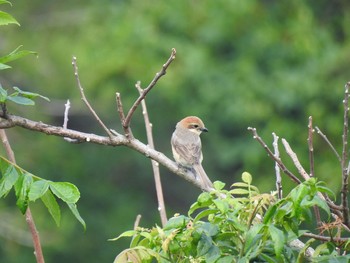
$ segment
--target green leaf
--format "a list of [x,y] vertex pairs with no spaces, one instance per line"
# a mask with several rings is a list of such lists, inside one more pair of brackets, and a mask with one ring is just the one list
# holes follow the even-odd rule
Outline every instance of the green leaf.
[[271,220],[275,214],[277,209],[277,204],[273,204],[275,205],[270,206],[266,212],[264,216],[263,221],[264,224],[268,224]]
[[77,207],[75,203],[67,203],[68,207],[69,207],[73,214],[79,222],[83,225],[84,229],[85,230],[86,230],[86,226],[85,222],[81,216],[80,215],[78,211]]
[[215,181],[213,184],[215,189],[217,190],[221,190],[225,187],[225,183],[224,183],[220,181]]
[[169,230],[173,229],[182,228],[186,226],[189,221],[189,218],[182,215],[178,216],[170,218],[164,227],[164,230]]
[[7,100],[9,100],[15,103],[22,105],[32,106],[36,104],[35,103],[33,100],[23,97],[19,96],[11,96],[11,95],[7,97]]
[[5,65],[7,64],[0,63],[0,70],[10,69],[12,67],[7,65]]
[[197,246],[197,256],[202,256],[206,254],[209,250],[213,244],[212,243],[212,239],[211,237],[206,235],[207,234],[202,233],[202,234]]
[[252,182],[252,178],[251,174],[247,172],[243,172],[242,174],[242,178],[243,182],[244,182],[250,185]]
[[17,24],[19,27],[20,25],[15,18],[14,18],[9,14],[5,12],[1,11],[0,12],[0,26],[4,25],[13,24]]
[[213,202],[218,209],[219,209],[222,214],[224,214],[229,210],[229,206],[227,202],[220,199],[215,199],[217,200],[213,200]]
[[244,189],[240,188],[237,188],[233,189],[229,191],[231,194],[242,195],[247,195],[249,194],[249,190]]
[[11,189],[19,178],[19,175],[17,171],[14,166],[11,165],[2,160],[1,163],[1,169],[3,174],[1,179],[0,182],[0,198],[6,195]]
[[50,101],[50,99],[37,93],[36,93],[25,91],[22,90],[17,87],[13,87],[13,89],[17,92],[16,94],[26,98],[31,99],[39,97],[45,100]]
[[50,190],[47,190],[41,197],[41,199],[46,207],[53,218],[57,226],[61,225],[60,224],[61,215],[60,208],[54,196]]
[[7,99],[7,92],[6,90],[2,88],[1,83],[0,86],[0,101],[1,103],[5,103]]
[[31,175],[27,173],[23,173],[25,174],[21,174],[15,185],[17,200],[16,204],[22,213],[24,215],[26,211],[28,206],[29,200],[28,194],[33,181],[32,175]]
[[108,239],[108,241],[115,241],[123,237],[131,237],[137,234],[139,232],[135,230],[128,230],[130,231],[126,231],[121,234],[117,237],[116,238]]
[[197,215],[194,219],[193,221],[196,222],[203,218],[208,216],[209,215],[217,213],[219,211],[216,209],[206,209],[204,210],[197,214]]
[[285,242],[285,237],[282,230],[279,229],[272,224],[268,226],[271,237],[274,245],[274,249],[277,257],[280,258]]
[[49,185],[49,181],[45,180],[37,180],[39,181],[35,181],[32,185],[29,192],[29,199],[30,201],[34,201],[41,197],[45,194],[48,189]]
[[37,53],[32,51],[24,50],[20,51],[19,49],[23,46],[19,46],[9,54],[5,56],[1,57],[0,58],[0,63],[6,63],[19,59],[23,57],[31,54],[36,55],[37,55]]
[[50,180],[50,188],[54,195],[55,195],[62,200],[67,203],[75,203],[79,200],[80,196],[80,193],[78,189],[74,184],[67,182],[51,182]]

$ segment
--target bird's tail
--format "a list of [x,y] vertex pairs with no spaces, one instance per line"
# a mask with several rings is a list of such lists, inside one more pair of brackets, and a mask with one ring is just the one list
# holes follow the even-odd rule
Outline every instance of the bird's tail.
[[201,182],[203,186],[203,188],[208,189],[213,188],[213,185],[211,181],[204,170],[201,164],[195,164],[193,167],[195,171],[197,179],[199,179]]

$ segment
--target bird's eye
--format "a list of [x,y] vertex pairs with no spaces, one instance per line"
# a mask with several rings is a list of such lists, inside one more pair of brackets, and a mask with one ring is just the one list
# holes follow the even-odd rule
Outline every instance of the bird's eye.
[[193,125],[194,128],[198,128],[199,126],[196,124]]

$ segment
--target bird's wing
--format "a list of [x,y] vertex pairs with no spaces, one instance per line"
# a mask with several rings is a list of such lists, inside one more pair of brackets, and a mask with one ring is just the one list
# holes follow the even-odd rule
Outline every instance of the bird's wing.
[[201,156],[201,144],[195,143],[197,144],[191,143],[193,144],[185,144],[174,142],[172,144],[175,149],[178,153],[187,163],[192,165],[198,163],[200,163],[202,157]]

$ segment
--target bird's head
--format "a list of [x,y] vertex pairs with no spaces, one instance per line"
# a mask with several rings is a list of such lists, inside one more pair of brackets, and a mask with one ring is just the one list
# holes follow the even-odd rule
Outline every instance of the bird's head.
[[199,118],[195,116],[188,116],[180,121],[178,124],[182,128],[187,129],[191,132],[195,133],[199,135],[203,132],[208,132],[208,130],[204,125],[203,121]]

